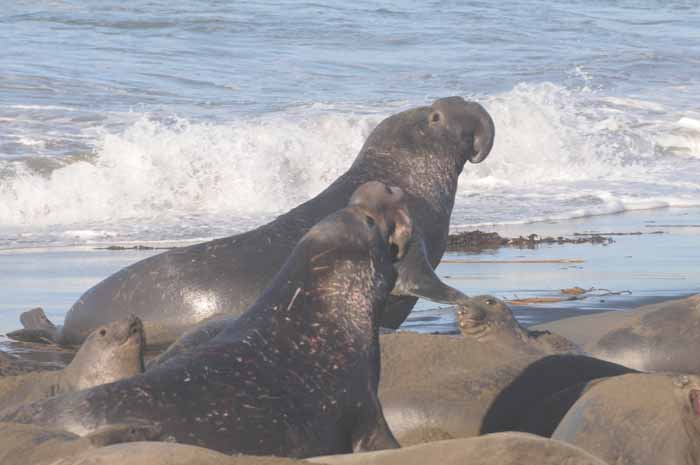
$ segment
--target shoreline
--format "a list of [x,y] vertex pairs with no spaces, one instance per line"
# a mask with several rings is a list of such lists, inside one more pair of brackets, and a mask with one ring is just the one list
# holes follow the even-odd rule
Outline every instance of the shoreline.
[[[505,300],[558,297],[560,289],[575,287],[605,289],[615,292],[627,291],[631,294],[578,300],[512,306],[518,321],[527,326],[566,317],[611,310],[620,310],[668,299],[684,297],[700,291],[700,243],[700,208],[667,208],[520,225],[498,225],[481,229],[484,233],[496,233],[501,238],[499,248],[487,243],[482,247],[447,252],[437,270],[438,276],[467,295],[492,294]],[[55,323],[60,324],[71,305],[83,292],[117,270],[162,251],[167,241],[159,241],[156,247],[113,250],[106,248],[109,244],[11,249],[0,250],[0,334],[19,328],[19,313],[40,305]],[[453,311],[420,300],[401,329],[447,332],[456,329]],[[565,243],[556,238],[597,237],[608,237],[612,240]],[[129,247],[143,245],[144,241],[119,246]],[[553,238],[553,240],[532,241],[533,234],[539,239]],[[504,238],[522,238],[513,242]]]

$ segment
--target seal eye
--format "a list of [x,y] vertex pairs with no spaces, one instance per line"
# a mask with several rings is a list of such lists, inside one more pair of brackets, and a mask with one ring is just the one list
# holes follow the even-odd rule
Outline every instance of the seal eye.
[[497,302],[493,299],[487,299],[486,302],[486,304],[491,305],[495,305],[496,303]]
[[435,123],[440,121],[441,117],[440,113],[438,112],[434,112],[431,116],[431,122]]
[[369,216],[366,216],[365,219],[366,223],[370,228],[374,226],[375,224],[375,222],[373,218]]
[[101,336],[105,336],[106,335],[106,331],[105,329],[101,329],[99,333]]
[[390,244],[390,251],[389,249],[391,259],[393,262],[397,261],[399,252],[399,247],[395,244],[391,243],[393,244]]

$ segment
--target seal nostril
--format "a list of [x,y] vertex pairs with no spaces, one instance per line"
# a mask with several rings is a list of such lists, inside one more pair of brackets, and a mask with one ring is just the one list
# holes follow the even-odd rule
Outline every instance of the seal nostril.
[[366,216],[365,219],[366,223],[369,227],[373,227],[375,224],[375,222],[373,218],[369,216]]
[[398,259],[399,251],[399,247],[395,244],[391,244],[390,247],[390,254],[391,258],[393,261],[397,261]]
[[105,336],[106,335],[106,331],[105,329],[101,329],[99,333],[101,336]]

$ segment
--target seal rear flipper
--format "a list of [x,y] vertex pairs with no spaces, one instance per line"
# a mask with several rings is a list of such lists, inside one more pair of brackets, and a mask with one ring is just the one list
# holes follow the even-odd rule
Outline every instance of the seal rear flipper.
[[40,329],[21,329],[5,334],[10,339],[22,342],[26,342],[46,344],[57,344],[56,340],[58,335],[56,330]]
[[19,341],[49,344],[52,343],[58,343],[59,328],[50,321],[44,312],[42,308],[38,307],[25,312],[20,315],[20,321],[24,327],[24,329],[11,332],[6,335],[8,338]]

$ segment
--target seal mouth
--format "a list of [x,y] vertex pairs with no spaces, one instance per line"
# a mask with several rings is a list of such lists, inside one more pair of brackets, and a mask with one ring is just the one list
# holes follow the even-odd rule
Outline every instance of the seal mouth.
[[126,336],[120,345],[126,344],[127,342],[134,341],[139,344],[143,338],[143,325],[141,321],[138,317],[131,315],[129,321],[128,330]]
[[460,329],[461,328],[474,328],[479,326],[483,324],[483,321],[479,319],[469,318],[460,317],[459,322]]
[[488,152],[480,152],[482,151],[475,153],[469,157],[468,156],[468,161],[473,164],[477,164],[480,163],[486,159],[488,155]]

